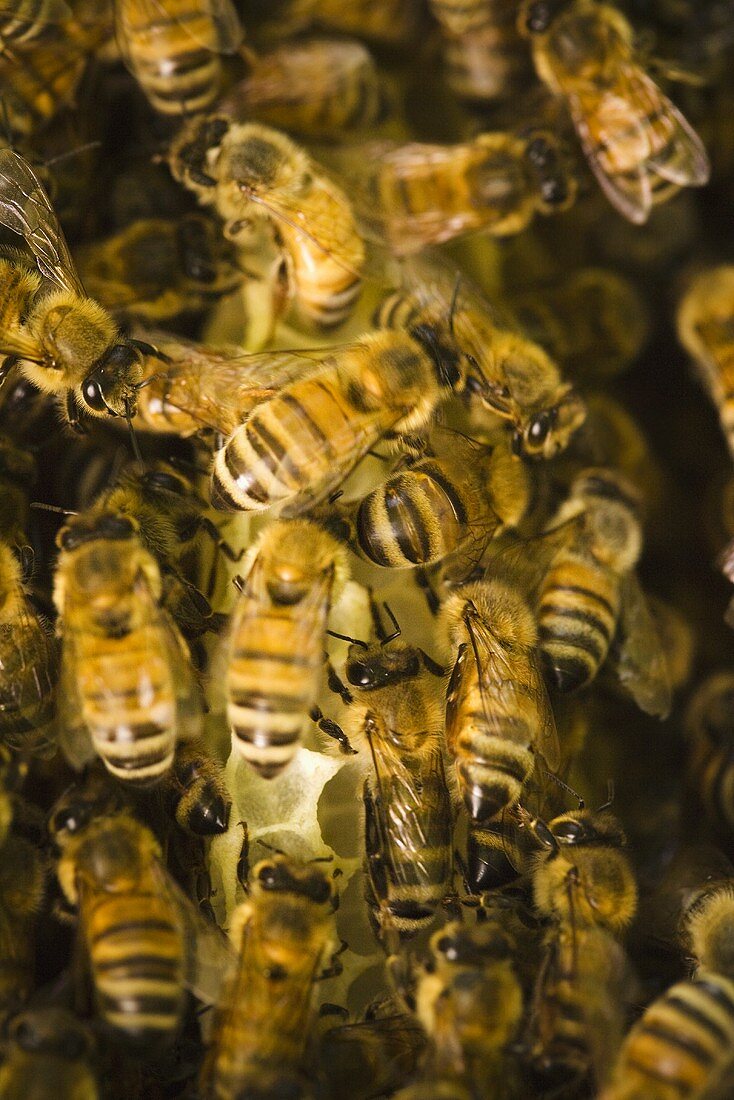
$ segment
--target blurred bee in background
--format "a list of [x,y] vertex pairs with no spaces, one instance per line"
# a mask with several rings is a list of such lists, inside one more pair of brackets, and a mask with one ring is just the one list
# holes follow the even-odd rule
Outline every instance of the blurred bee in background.
[[536,575],[525,587],[537,609],[538,633],[545,670],[558,692],[575,691],[595,679],[615,640],[613,655],[619,680],[644,711],[664,718],[670,710],[670,690],[666,662],[655,625],[634,570],[642,548],[642,534],[637,513],[637,494],[634,486],[615,470],[589,468],[576,475],[568,497],[542,535],[510,551],[504,564],[500,550],[489,566],[504,571],[512,560],[509,575]]
[[28,137],[42,130],[63,108],[72,104],[87,67],[88,50],[62,27],[54,27],[57,40],[47,43],[45,37],[18,56],[0,52],[0,85],[2,89],[3,117],[11,134]]
[[390,1094],[415,1075],[426,1044],[426,1036],[422,1027],[412,1014],[393,1012],[389,1014],[369,1015],[359,1022],[342,1024],[329,1028],[320,1038],[318,1049],[318,1063],[321,1072],[326,1078],[326,1095],[332,1100],[339,1100],[347,1094],[354,1100],[367,1100],[376,1091]]
[[581,382],[607,378],[621,373],[634,363],[643,348],[649,333],[649,315],[638,289],[628,279],[612,270],[600,268],[583,268],[563,280],[511,295],[506,303],[525,333],[544,347],[555,360],[561,363],[571,376]]
[[22,257],[0,260],[0,276],[6,291],[0,319],[0,352],[6,356],[4,371],[16,362],[24,375],[42,391],[66,396],[69,419],[75,422],[77,405],[92,416],[123,415],[129,419],[134,413],[137,385],[141,377],[140,352],[134,341],[123,340],[112,318],[95,300],[86,297],[52,206],[34,170],[22,156],[10,148],[0,149],[0,223],[25,238],[39,271],[31,270]]
[[245,1095],[304,1095],[308,1092],[301,1068],[311,1025],[313,988],[334,946],[334,898],[330,884],[320,869],[313,865],[300,865],[279,854],[254,866],[250,898],[234,911],[230,925],[230,936],[239,957],[235,975],[228,983],[217,1007],[211,1045],[204,1060],[200,1085],[203,1097],[230,1100]]
[[78,941],[90,971],[96,1009],[105,1027],[121,1041],[138,1050],[156,1050],[173,1040],[183,1018],[188,987],[210,1000],[215,996],[227,963],[226,943],[215,928],[205,930],[163,866],[159,844],[149,829],[138,821],[94,780],[82,788],[72,788],[54,805],[48,829],[59,852],[58,879],[67,901],[78,911]]
[[266,13],[277,19],[276,30],[279,38],[293,36],[313,27],[369,40],[387,46],[405,46],[418,28],[419,8],[415,0],[353,0],[347,5],[335,0],[282,0],[281,4],[272,5],[271,0],[266,0]]
[[567,209],[574,201],[577,188],[557,141],[550,133],[539,131],[521,135],[499,132],[482,133],[466,144],[446,145],[375,143],[353,149],[344,161],[344,176],[354,208],[366,234],[385,242],[396,255],[407,255],[474,231],[486,231],[499,238],[522,232],[537,214],[547,215]]
[[47,1007],[31,1009],[15,1017],[9,1025],[3,1063],[0,1067],[0,1094],[8,1100],[26,1100],[31,1096],[39,1100],[97,1100],[99,1093],[93,1065],[94,1042],[90,1031],[66,1009]]
[[232,0],[204,0],[195,4],[189,0],[114,0],[115,26],[118,45],[124,61],[154,109],[165,115],[179,116],[209,109],[222,91],[223,76],[221,55],[236,53],[244,33]]
[[273,778],[292,760],[316,702],[323,674],[328,613],[349,578],[346,551],[335,539],[315,523],[305,519],[277,522],[265,528],[250,554],[246,576],[238,582],[240,591],[225,644],[227,713],[232,732],[233,751],[240,754],[263,778]]
[[[38,848],[29,839],[11,832],[3,838],[0,865],[0,1021],[6,1022],[9,1017],[26,1003],[34,988],[36,978],[37,918],[45,893],[47,865]],[[10,819],[6,828],[10,829]]]
[[160,606],[162,583],[158,563],[140,542],[137,523],[129,516],[102,511],[72,518],[56,537],[60,551],[53,588],[62,644],[60,739],[67,757],[76,767],[88,761],[94,748],[110,772],[120,780],[139,784],[157,781],[172,767],[176,740],[197,737],[201,722],[201,699],[185,645],[168,613]]
[[694,361],[703,384],[717,411],[730,454],[734,457],[734,356],[734,266],[723,265],[704,271],[694,278],[678,307],[677,326],[679,339]]
[[529,505],[531,488],[527,467],[511,450],[507,434],[500,434],[490,443],[484,444],[452,431],[438,428],[433,430],[424,455],[412,458],[409,454],[385,482],[362,499],[354,510],[348,505],[342,510],[353,527],[353,538],[362,554],[376,565],[393,568],[412,568],[434,564],[461,550],[468,549],[477,561],[488,542],[508,527],[516,527]]
[[585,419],[587,407],[571,385],[563,382],[557,365],[540,346],[510,327],[506,318],[499,316],[482,298],[466,288],[459,273],[452,291],[446,284],[445,273],[437,272],[435,265],[418,264],[410,273],[410,286],[390,293],[378,306],[373,319],[379,327],[401,331],[437,322],[437,310],[445,308],[451,340],[467,374],[466,390],[478,398],[486,417],[487,410],[513,425],[513,448],[524,457],[549,459],[564,450]]
[[[441,401],[464,388],[466,381],[451,340],[440,326],[419,322],[405,330],[370,333],[349,345],[337,346],[330,354],[316,353],[315,361],[304,354],[305,374],[256,406],[242,426],[236,429],[215,454],[210,495],[213,506],[221,510],[261,511],[280,503],[294,512],[315,505],[335,490],[375,443],[386,436],[399,437],[428,425]],[[272,352],[276,364],[281,353]]]
[[600,1093],[600,1100],[663,1100],[674,1095],[685,1099],[708,1095],[725,1095],[731,1078],[731,1051],[734,1040],[734,983],[725,976],[701,969],[694,977],[674,985],[650,1004],[628,1033],[615,1064],[609,1085]]
[[623,14],[610,4],[588,0],[523,0],[518,15],[520,32],[528,37],[537,74],[551,92],[566,104],[590,166],[608,199],[624,217],[639,225],[647,221],[653,206],[671,198],[682,187],[705,185],[709,177],[709,162],[702,142],[686,120],[643,69],[635,54],[633,29]]
[[470,583],[457,588],[445,601],[441,611],[443,629],[455,661],[446,698],[446,737],[448,752],[454,760],[459,789],[472,820],[483,821],[520,802],[523,787],[534,771],[539,753],[551,771],[556,771],[561,760],[556,727],[542,675],[538,649],[538,632],[531,609],[516,589],[495,580]]
[[217,111],[241,122],[253,119],[307,138],[332,142],[351,132],[372,127],[383,119],[388,107],[387,93],[373,58],[364,44],[356,40],[317,38],[284,43],[274,50],[248,58],[251,67],[247,77],[233,88],[217,106]]
[[300,323],[329,328],[342,322],[350,314],[360,292],[365,258],[364,245],[356,227],[350,204],[342,190],[330,181],[301,148],[279,131],[254,123],[237,123],[222,115],[206,115],[186,123],[171,144],[167,161],[175,179],[195,194],[201,204],[213,206],[225,223],[224,234],[237,243],[248,238],[255,224],[274,234],[285,269],[285,281]]
[[716,834],[728,843],[734,832],[734,672],[720,671],[710,675],[697,687],[688,703],[685,718],[685,727],[690,743],[690,755],[688,765],[689,781],[696,796]]
[[90,293],[110,310],[152,324],[171,321],[183,315],[202,313],[221,297],[235,291],[242,284],[243,274],[237,264],[233,247],[224,240],[214,224],[200,215],[188,215],[178,220],[140,219],[105,240],[83,246],[75,252],[79,269]]
[[478,0],[474,3],[456,3],[451,0],[430,0],[429,7],[441,26],[443,34],[443,55],[448,85],[458,97],[472,101],[489,102],[509,99],[527,83],[530,67],[527,48],[517,29],[517,5],[515,0]]
[[450,887],[452,864],[452,805],[444,771],[441,742],[442,719],[439,687],[443,669],[418,647],[401,643],[383,632],[381,641],[371,644],[353,642],[349,647],[344,673],[353,697],[348,714],[348,741],[369,752],[372,766],[362,789],[365,813],[365,869],[369,884],[367,899],[372,911],[373,926],[388,951],[397,948],[397,937],[413,936],[429,927]]
[[0,14],[0,51],[12,54],[15,49],[25,49],[39,37],[48,36],[54,37],[59,29],[72,15],[70,7],[65,0],[8,0]]
[[143,359],[143,381],[138,393],[137,414],[134,424],[136,430],[175,435],[184,438],[196,435],[202,438],[231,435],[247,418],[256,405],[314,367],[311,359],[305,367],[303,355],[274,352],[247,355],[235,347],[212,347],[158,330],[151,330],[141,333],[155,344],[155,350]]

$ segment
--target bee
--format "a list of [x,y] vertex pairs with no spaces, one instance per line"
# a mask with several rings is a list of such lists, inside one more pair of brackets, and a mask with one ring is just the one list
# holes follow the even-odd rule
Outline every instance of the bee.
[[0,541],[0,741],[18,751],[30,751],[44,757],[55,753],[55,694],[58,669],[58,652],[48,625],[32,604],[24,583],[21,564],[16,554],[8,544]]
[[[665,717],[670,710],[670,687],[666,659],[654,621],[634,571],[642,546],[642,533],[637,511],[637,493],[633,485],[615,470],[588,467],[576,476],[568,498],[551,521],[545,534],[516,550],[515,565],[522,571],[524,562],[535,576],[528,586],[535,589],[534,602],[537,611],[538,633],[546,674],[559,692],[576,691],[593,680],[611,651],[621,683],[645,712]],[[501,568],[500,555],[488,568]]]
[[0,14],[0,52],[12,54],[15,49],[25,50],[39,38],[53,34],[73,15],[65,0],[8,0]]
[[26,838],[11,833],[3,838],[0,866],[0,1021],[4,1022],[26,1002],[34,988],[36,963],[36,919],[44,898],[46,882],[46,863],[39,850]]
[[734,673],[727,671],[721,671],[711,675],[699,685],[689,702],[685,717],[685,727],[690,743],[689,775],[692,785],[709,821],[720,836],[728,839],[734,831]]
[[92,1065],[94,1046],[91,1035],[85,1026],[69,1012],[61,1008],[47,1007],[31,1009],[15,1017],[10,1024],[4,1062],[0,1068],[0,1094],[7,1100],[25,1100],[32,1096],[38,1100],[98,1100],[99,1092],[95,1074]]
[[363,797],[365,813],[365,868],[369,883],[368,901],[372,909],[374,926],[387,945],[396,932],[400,937],[413,936],[429,926],[449,889],[452,866],[452,807],[444,770],[441,745],[442,719],[438,687],[443,670],[417,647],[386,638],[373,645],[355,642],[349,647],[345,668],[346,681],[354,697],[349,710],[348,740],[367,745],[374,768],[364,782]]
[[352,0],[347,6],[336,0],[287,0],[284,11],[278,15],[279,33],[289,36],[314,26],[342,34],[366,39],[387,46],[401,46],[410,41],[416,31],[418,23],[418,7],[415,0]]
[[319,692],[324,664],[327,621],[330,607],[341,592],[348,577],[347,552],[335,539],[311,520],[279,521],[265,528],[251,554],[251,567],[242,581],[226,645],[226,679],[227,713],[232,732],[233,751],[238,753],[265,779],[279,774],[293,758]]
[[451,89],[458,97],[472,101],[491,101],[506,100],[527,83],[530,68],[526,45],[517,30],[517,6],[514,0],[481,0],[473,4],[457,4],[443,0],[432,0],[430,6],[443,31],[443,56],[447,81]]
[[278,504],[289,506],[290,511],[300,511],[319,502],[339,485],[373,445],[387,435],[399,436],[427,425],[443,400],[466,385],[455,350],[438,326],[419,323],[407,330],[371,333],[324,356],[308,372],[256,406],[243,425],[235,430],[214,457],[210,495],[213,506],[221,510],[261,511]]
[[12,148],[0,149],[0,223],[26,239],[39,271],[32,270],[18,259],[0,259],[0,278],[5,288],[0,324],[0,353],[6,356],[4,370],[16,362],[23,375],[44,392],[67,395],[67,411],[72,422],[77,419],[74,410],[77,405],[92,416],[123,415],[129,418],[134,414],[137,385],[141,377],[140,352],[134,341],[122,339],[112,318],[95,300],[86,297],[55,214],[37,175],[25,159]]
[[265,124],[290,131],[311,139],[334,141],[336,136],[372,126],[382,120],[387,108],[386,93],[373,58],[364,44],[355,40],[319,38],[285,43],[276,49],[252,58],[250,73],[218,105],[218,110],[242,122],[254,118]]
[[72,518],[56,537],[60,552],[55,578],[54,595],[62,641],[61,697],[64,705],[60,735],[67,755],[76,766],[89,758],[89,739],[111,774],[124,781],[141,784],[157,781],[172,767],[176,740],[197,737],[201,722],[201,702],[184,643],[168,613],[160,606],[162,583],[158,563],[140,542],[137,523],[129,516],[103,511]]
[[[514,969],[513,944],[494,922],[469,927],[453,921],[432,935],[427,960],[419,974],[416,998],[416,1012],[431,1040],[426,1060],[425,1081],[453,1082],[458,1086],[455,1093],[438,1092],[438,1096],[482,1096],[492,1095],[497,1082],[502,1079],[504,1056],[519,1027],[523,1011],[522,990]],[[418,1091],[406,1094],[417,1098],[425,1095]]]
[[734,358],[732,354],[732,334],[734,330],[734,267],[722,265],[703,272],[694,279],[678,307],[677,324],[679,339],[696,364],[702,381],[717,411],[723,433],[731,454],[734,455],[734,405],[730,375],[734,368]]
[[641,66],[635,55],[633,30],[625,16],[612,4],[589,0],[524,0],[519,10],[519,30],[530,40],[535,67],[541,81],[567,105],[587,160],[607,198],[624,217],[637,224],[646,222],[654,205],[665,202],[682,187],[703,185],[709,180],[709,161],[700,138]]
[[446,699],[446,746],[454,761],[459,789],[472,820],[482,822],[519,803],[524,784],[534,772],[537,755],[541,753],[550,771],[556,771],[561,759],[556,728],[542,674],[538,652],[538,630],[531,610],[518,591],[502,582],[493,580],[468,583],[447,596],[441,611],[443,628],[455,657]]
[[213,207],[224,222],[224,234],[235,242],[252,234],[253,225],[260,225],[274,234],[282,255],[288,292],[302,324],[333,328],[350,314],[360,291],[366,253],[348,199],[338,186],[330,181],[301,148],[279,131],[254,122],[238,123],[222,115],[206,115],[185,124],[171,145],[168,160],[173,177],[196,195],[199,202]]
[[223,833],[228,829],[231,802],[222,767],[216,759],[208,753],[203,743],[190,742],[177,745],[173,766],[165,781],[167,801],[180,828],[197,836],[211,836]]
[[718,1089],[730,1081],[732,1044],[734,1040],[734,983],[725,976],[702,970],[692,978],[675,984],[649,1005],[627,1035],[613,1069],[609,1084],[600,1094],[600,1100],[666,1100],[672,1096],[687,1100],[708,1095],[726,1095]]
[[43,129],[65,106],[71,103],[83,77],[87,63],[87,52],[66,33],[63,28],[57,27],[59,41],[47,42],[43,39],[23,51],[19,58],[6,53],[0,53],[0,81],[3,91],[3,104],[8,128],[12,134],[28,137]]
[[238,954],[237,969],[217,1008],[213,1040],[203,1066],[201,1086],[203,1097],[230,1100],[247,1095],[306,1095],[301,1066],[310,1029],[313,987],[333,945],[334,932],[333,921],[334,899],[330,883],[318,867],[300,865],[279,854],[255,865],[250,897],[233,913],[230,935]]
[[526,466],[511,450],[505,433],[488,444],[481,444],[458,433],[437,430],[432,436],[426,454],[414,460],[409,456],[388,479],[359,502],[352,520],[355,541],[362,554],[376,565],[392,568],[412,568],[434,564],[467,547],[472,547],[480,554],[487,542],[508,527],[516,527],[529,505],[531,487]]
[[416,270],[423,285],[399,290],[386,296],[375,311],[374,320],[378,327],[402,332],[423,325],[436,323],[436,303],[453,302],[448,313],[451,343],[466,375],[465,389],[480,400],[482,407],[511,425],[515,452],[529,458],[549,459],[564,450],[587,416],[585,404],[571,384],[563,382],[557,365],[538,344],[510,328],[504,319],[496,316],[482,298],[457,284],[449,294],[441,275],[436,276],[432,266],[422,277],[420,267]]
[[388,1095],[415,1074],[426,1045],[424,1030],[412,1014],[394,1012],[387,1015],[370,1016],[358,1022],[339,1025],[331,1028],[321,1037],[319,1045],[319,1062],[327,1078],[327,1096],[332,1100],[339,1100],[348,1094],[353,1100],[366,1100],[376,1092]]
[[556,361],[561,362],[572,377],[584,381],[615,376],[623,372],[636,360],[643,348],[649,332],[649,315],[639,292],[628,279],[611,270],[600,268],[585,268],[552,285],[536,287],[509,297],[508,305],[523,331],[543,346]]
[[540,131],[523,136],[500,132],[482,133],[468,143],[444,146],[413,143],[405,145],[371,144],[357,149],[349,159],[345,173],[352,201],[367,234],[386,242],[396,256],[409,255],[429,246],[449,241],[467,233],[482,230],[500,238],[522,232],[537,214],[549,215],[568,208],[574,200],[576,188],[555,138],[549,133]]
[[236,53],[244,34],[232,0],[208,0],[198,5],[187,0],[115,0],[115,26],[117,40],[123,59],[154,109],[165,115],[178,115],[208,110],[219,96],[223,79],[221,55]]
[[202,312],[221,297],[240,287],[243,276],[237,265],[232,247],[225,241],[212,222],[198,215],[188,215],[175,221],[161,218],[140,219],[105,240],[81,247],[76,254],[79,270],[91,294],[109,309],[135,316],[148,323],[168,322],[182,315]]
[[[217,969],[226,966],[227,953],[215,929],[210,929],[206,940],[196,946],[192,938],[198,930],[186,902],[163,866],[159,845],[152,833],[95,783],[81,789],[71,789],[55,804],[50,817],[50,834],[60,854],[56,872],[66,900],[78,911],[80,945],[89,965],[97,1010],[105,1026],[120,1040],[137,1049],[155,1049],[172,1040],[180,1025],[186,1003],[187,987],[214,998]],[[198,971],[195,952],[200,946],[202,953]]]

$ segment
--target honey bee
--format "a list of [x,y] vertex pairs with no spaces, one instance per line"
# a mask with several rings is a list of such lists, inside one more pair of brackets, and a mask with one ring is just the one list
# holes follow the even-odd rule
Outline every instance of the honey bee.
[[[666,660],[657,630],[634,570],[642,549],[642,534],[637,511],[637,493],[633,485],[615,470],[588,467],[576,476],[568,497],[542,536],[514,552],[515,566],[537,572],[530,586],[534,586],[540,644],[546,673],[558,692],[575,691],[593,680],[613,647],[617,676],[644,712],[664,717],[670,710],[670,687]],[[501,551],[490,567],[501,568]]]
[[732,1044],[734,1040],[734,983],[725,976],[702,970],[692,978],[675,984],[649,1005],[627,1035],[615,1064],[609,1084],[600,1094],[600,1100],[666,1100],[673,1096],[686,1100],[704,1096],[725,1095],[730,1084]]
[[688,898],[683,913],[683,937],[698,967],[734,980],[734,956],[731,943],[732,918],[734,911],[734,886],[730,877],[722,881],[705,882]]
[[243,423],[255,406],[281,388],[313,368],[312,360],[305,368],[303,356],[279,352],[246,355],[237,347],[212,347],[158,330],[150,330],[143,334],[155,344],[155,351],[143,359],[143,380],[138,395],[135,429],[184,437],[229,436]]
[[4,839],[0,864],[0,1020],[5,1021],[26,1002],[35,985],[36,917],[41,907],[45,891],[46,864],[38,849],[24,837],[12,834]]
[[379,327],[401,331],[436,322],[436,302],[442,310],[445,302],[453,302],[448,316],[452,345],[467,375],[466,390],[480,399],[484,409],[509,422],[513,430],[513,445],[517,453],[526,457],[549,459],[565,449],[586,418],[586,406],[572,385],[563,382],[557,365],[540,346],[508,326],[504,318],[497,317],[485,301],[462,285],[451,292],[432,266],[422,274],[419,266],[415,272],[421,284],[391,293],[378,306],[373,319]]
[[561,759],[555,723],[543,680],[538,651],[538,632],[532,612],[519,592],[501,581],[472,582],[456,589],[446,600],[441,611],[444,631],[456,656],[446,701],[446,735],[448,751],[454,760],[459,788],[472,820],[482,822],[519,803],[524,785],[536,767],[536,756],[541,753],[551,772],[556,770]]
[[371,1016],[358,1022],[343,1024],[330,1028],[319,1040],[319,1061],[327,1078],[327,1096],[332,1100],[339,1100],[348,1094],[352,1100],[367,1100],[376,1093],[389,1095],[416,1072],[427,1042],[423,1029],[411,1014],[394,1012],[388,1015]]
[[215,455],[210,495],[213,506],[221,510],[261,511],[280,503],[295,511],[312,506],[334,491],[374,444],[387,435],[402,435],[427,425],[442,400],[466,385],[456,353],[439,326],[418,323],[408,330],[371,333],[320,358],[308,372],[256,406],[243,425],[237,428]]
[[232,732],[233,751],[238,752],[262,776],[269,779],[280,773],[292,759],[316,701],[323,672],[328,612],[347,580],[348,570],[345,549],[315,523],[305,519],[276,522],[265,529],[252,552],[250,569],[241,584],[226,646],[227,669],[226,676],[227,713]]
[[115,24],[117,40],[123,59],[153,107],[165,116],[204,111],[210,107],[220,94],[223,76],[220,54],[236,53],[244,34],[232,0],[208,0],[198,5],[186,0],[115,0]]
[[343,34],[374,41],[389,46],[405,45],[415,33],[418,22],[418,7],[415,0],[352,0],[347,6],[336,0],[287,0],[284,11],[278,15],[279,33],[292,35],[313,26]]
[[481,444],[458,433],[438,430],[432,434],[426,455],[413,459],[409,456],[387,480],[360,501],[352,518],[353,538],[362,554],[376,565],[393,568],[412,568],[434,564],[470,546],[480,554],[489,540],[520,521],[529,504],[531,487],[526,466],[510,449],[507,437],[504,433],[488,444]]
[[71,10],[65,0],[8,0],[0,14],[0,52],[11,53],[16,49],[25,50],[38,38],[55,31],[71,17]]
[[517,6],[514,0],[482,0],[474,4],[457,4],[443,0],[432,0],[430,6],[443,31],[443,55],[447,81],[453,92],[461,98],[473,101],[495,101],[508,99],[520,88],[526,84],[530,66],[526,46],[517,30]]
[[165,781],[167,801],[180,828],[197,836],[213,836],[225,832],[228,826],[231,806],[231,800],[222,767],[217,760],[208,753],[203,743],[191,742],[177,745],[173,766]]
[[523,0],[518,16],[520,32],[529,38],[536,71],[549,90],[565,102],[590,166],[609,201],[624,217],[637,224],[646,222],[654,205],[666,201],[682,187],[704,185],[709,179],[709,162],[702,142],[681,114],[643,69],[635,55],[633,30],[625,16],[612,4],[590,0]]
[[543,346],[556,361],[561,362],[572,377],[581,381],[616,376],[633,364],[643,348],[649,332],[649,317],[639,292],[629,280],[613,271],[600,268],[584,268],[562,281],[512,295],[507,303],[523,331]]
[[265,124],[289,131],[311,139],[334,141],[336,136],[372,126],[381,120],[387,107],[385,90],[373,58],[364,44],[355,40],[318,38],[285,43],[276,49],[252,58],[250,73],[218,105],[217,110],[242,122],[254,118]]
[[234,291],[241,284],[243,276],[237,265],[233,251],[212,222],[198,215],[188,215],[175,221],[161,218],[140,219],[105,240],[82,247],[76,254],[79,270],[91,294],[109,309],[137,317],[148,323],[168,322],[184,314],[202,312],[220,297]]
[[87,788],[69,790],[53,808],[49,829],[60,856],[56,872],[66,900],[78,911],[80,944],[88,961],[97,1009],[105,1026],[121,1040],[138,1049],[158,1047],[174,1038],[184,1011],[187,987],[208,998],[216,996],[217,970],[226,966],[227,954],[216,929],[209,929],[206,940],[197,945],[192,937],[200,931],[186,902],[163,867],[159,845],[152,833],[92,783]]
[[5,286],[3,309],[0,318],[0,353],[6,356],[4,370],[16,362],[24,376],[44,392],[67,395],[67,410],[71,420],[77,420],[74,410],[77,405],[92,416],[121,415],[132,417],[141,373],[138,348],[133,341],[122,339],[111,317],[95,300],[86,297],[54,211],[36,174],[26,160],[12,148],[0,149],[0,223],[26,239],[39,271],[31,270],[18,259],[0,259],[0,278]]
[[442,719],[438,687],[441,670],[421,649],[386,638],[377,644],[351,643],[344,670],[353,698],[349,711],[348,740],[368,747],[373,766],[362,790],[365,810],[365,868],[369,883],[369,899],[376,929],[387,945],[396,932],[401,938],[414,935],[431,925],[437,909],[449,891],[452,866],[452,807],[444,771],[441,743]]
[[48,1007],[31,1009],[14,1018],[9,1027],[8,1042],[3,1063],[0,1067],[0,1094],[7,1100],[26,1100],[31,1096],[38,1100],[98,1100],[99,1093],[95,1074],[91,1064],[94,1047],[91,1035],[81,1022],[64,1009]]
[[87,63],[87,53],[66,34],[62,28],[57,28],[59,41],[47,42],[43,39],[28,49],[24,49],[20,58],[0,52],[0,81],[3,91],[4,114],[7,118],[7,126],[13,135],[30,136],[41,130],[67,105],[72,102],[85,71]]
[[685,725],[691,747],[688,767],[690,780],[708,819],[718,834],[728,840],[734,832],[734,674],[728,671],[720,671],[709,676],[695,691],[688,705],[685,718]]
[[55,691],[58,668],[58,654],[50,629],[31,603],[23,581],[21,564],[9,545],[0,541],[0,742],[19,751],[30,751],[45,757],[55,752],[55,731],[54,727]]
[[280,854],[255,865],[250,898],[233,913],[230,935],[239,957],[236,973],[217,1008],[217,1017],[212,1043],[203,1065],[201,1087],[203,1097],[230,1100],[247,1095],[296,1096],[309,1094],[302,1077],[301,1066],[310,1029],[313,987],[334,943],[332,886],[318,867],[298,865]]
[[360,292],[365,252],[349,203],[341,189],[331,182],[301,148],[279,131],[256,123],[237,123],[222,115],[205,115],[184,125],[170,147],[168,161],[173,177],[193,192],[201,204],[213,206],[224,222],[224,234],[236,243],[246,240],[258,223],[274,233],[281,251],[288,291],[302,323],[324,327],[338,325],[349,315]]
[[677,324],[679,339],[694,361],[704,385],[718,413],[722,430],[731,454],[734,455],[734,407],[730,374],[732,370],[732,334],[734,330],[734,266],[720,266],[703,272],[694,279],[678,307]]
[[502,1076],[505,1053],[519,1026],[523,1010],[522,990],[514,969],[512,943],[494,922],[469,927],[453,921],[432,935],[429,947],[429,957],[419,976],[415,1009],[431,1040],[426,1062],[425,1081],[455,1082],[456,1092],[406,1092],[411,1097],[446,1096],[489,1096]]
[[522,232],[537,214],[548,215],[569,208],[575,197],[576,185],[566,166],[561,150],[551,134],[540,131],[523,136],[500,132],[482,133],[468,143],[441,146],[416,143],[401,145],[369,144],[351,153],[345,173],[353,205],[368,234],[386,242],[396,255],[409,255],[431,245],[443,243],[467,233],[482,230],[500,238]]
[[89,759],[91,743],[112,775],[131,783],[156,782],[172,767],[176,740],[197,737],[201,721],[201,702],[184,643],[168,613],[160,606],[162,586],[159,566],[140,541],[137,523],[129,516],[104,511],[72,518],[56,537],[60,552],[53,589],[63,647],[60,696],[64,709],[60,732],[66,755],[77,766]]

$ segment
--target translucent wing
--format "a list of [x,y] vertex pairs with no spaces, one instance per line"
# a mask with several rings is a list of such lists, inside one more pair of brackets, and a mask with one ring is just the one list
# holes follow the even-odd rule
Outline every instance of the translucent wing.
[[504,536],[491,546],[484,559],[485,575],[489,578],[498,578],[510,581],[532,604],[536,599],[542,584],[554,560],[560,552],[571,547],[581,551],[587,538],[583,512],[529,540],[510,534]]
[[63,752],[70,765],[76,770],[80,770],[96,756],[90,734],[83,720],[82,704],[78,688],[79,655],[74,631],[65,626],[61,650],[61,669],[57,695],[58,732],[59,742]]
[[55,639],[47,633],[39,619],[27,605],[20,608],[13,623],[0,627],[0,738],[15,748],[30,750],[38,754],[48,754],[49,750],[53,751],[53,733],[54,701],[58,654]]
[[160,51],[161,46],[172,45],[177,33],[214,53],[235,53],[243,39],[243,29],[234,6],[230,0],[200,0],[190,7],[190,18],[182,18],[179,10],[181,6],[178,0],[117,0],[115,7],[115,21],[118,44],[124,60],[133,73],[137,71],[133,50]]
[[[394,738],[386,727],[383,716],[370,711],[365,724],[376,776],[375,796],[372,803],[373,811],[379,819],[376,823],[382,858],[388,860],[390,880],[399,885],[432,884],[447,878],[450,872],[451,814],[450,798],[445,779],[442,756],[438,745],[424,756],[418,771],[408,767],[395,746]],[[441,848],[447,853],[443,867],[437,864],[436,857]]]
[[644,712],[664,719],[669,714],[671,706],[671,690],[666,658],[655,623],[643,591],[635,574],[629,573],[622,578],[621,585],[622,601],[619,628],[619,640],[615,648],[614,658],[620,681]]
[[23,237],[32,251],[40,272],[57,286],[73,294],[84,296],[84,292],[57,218],[42,184],[27,161],[12,148],[0,148],[0,223]]
[[516,667],[517,655],[509,653],[495,637],[485,622],[478,618],[470,621],[471,647],[477,668],[485,718],[489,730],[498,737],[506,737],[507,722],[513,723],[519,714],[527,714],[529,699],[537,712],[533,746],[543,757],[552,772],[558,769],[561,757],[555,721],[537,654],[533,653],[523,654],[522,668]]

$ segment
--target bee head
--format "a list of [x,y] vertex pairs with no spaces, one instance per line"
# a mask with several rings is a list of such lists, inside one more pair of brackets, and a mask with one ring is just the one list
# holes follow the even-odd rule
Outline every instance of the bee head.
[[137,533],[137,526],[130,517],[115,513],[103,513],[97,516],[90,517],[82,515],[71,519],[57,534],[57,544],[63,551],[71,551],[88,542],[99,540],[122,541],[133,539]]
[[112,416],[135,415],[134,385],[140,380],[141,371],[139,350],[131,343],[118,343],[113,345],[86,376],[81,385],[81,397],[87,408],[96,415],[108,414]]
[[215,250],[209,223],[198,217],[192,216],[183,219],[177,227],[176,236],[179,261],[186,278],[193,282],[208,285],[214,283],[217,278],[217,268]]
[[520,32],[531,36],[545,34],[550,28],[554,20],[562,9],[567,5],[568,0],[530,0],[521,8],[520,17]]
[[587,411],[585,403],[571,386],[562,388],[560,396],[556,403],[543,408],[531,417],[522,429],[518,428],[513,437],[512,449],[515,454],[535,459],[540,458],[547,460],[566,449],[573,433],[585,422]]
[[561,846],[577,847],[588,846],[615,848],[623,848],[626,843],[625,835],[618,821],[612,814],[605,811],[593,814],[582,810],[562,815],[551,822],[550,829],[552,834]]
[[323,904],[331,899],[331,887],[323,872],[314,866],[300,865],[290,860],[283,855],[277,854],[273,858],[261,861],[254,869],[253,880],[259,889],[265,892],[296,895],[318,904]]
[[575,186],[566,169],[560,149],[549,134],[539,133],[529,139],[525,152],[525,157],[535,177],[543,206],[549,214],[569,206],[575,195]]
[[405,682],[418,676],[421,666],[421,659],[418,651],[415,647],[404,645],[386,647],[380,644],[364,647],[357,644],[351,644],[348,651],[345,669],[348,683],[365,691],[379,689],[390,684]]
[[507,958],[510,953],[510,944],[505,934],[493,924],[470,926],[455,922],[447,925],[432,936],[431,946],[434,957],[451,964],[482,968],[489,960]]

